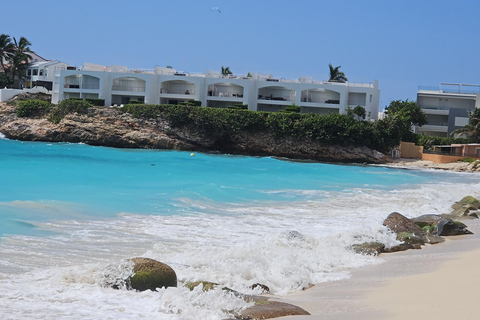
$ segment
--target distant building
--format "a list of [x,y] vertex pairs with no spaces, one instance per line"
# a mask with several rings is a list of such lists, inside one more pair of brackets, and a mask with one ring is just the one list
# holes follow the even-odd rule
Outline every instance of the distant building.
[[421,127],[415,127],[415,132],[421,134],[445,137],[449,136],[452,131],[463,127],[469,123],[469,117],[468,112],[480,107],[480,85],[449,83],[440,83],[439,87],[429,87],[419,86],[417,94],[417,103],[427,115],[428,123]]
[[122,66],[108,67],[86,63],[82,68],[73,70],[67,68],[56,70],[51,101],[57,103],[62,100],[72,98],[91,98],[104,99],[107,106],[126,104],[133,100],[141,101],[150,104],[176,104],[193,99],[201,102],[203,106],[223,108],[239,104],[248,105],[248,110],[263,111],[280,111],[293,104],[301,107],[301,112],[322,114],[337,113],[345,113],[349,107],[361,106],[365,108],[369,119],[377,119],[379,108],[379,97],[378,80],[371,83],[363,83],[315,81],[308,77],[290,80],[254,73],[250,76],[222,75],[217,71],[208,71],[204,74],[187,73],[169,68],[157,67],[151,70],[128,69]]
[[25,84],[24,87],[26,88],[43,87],[50,91],[53,89],[53,84],[55,72],[59,70],[64,69],[70,68],[66,63],[56,60],[54,61],[35,61],[31,63],[27,70],[27,76],[24,80]]

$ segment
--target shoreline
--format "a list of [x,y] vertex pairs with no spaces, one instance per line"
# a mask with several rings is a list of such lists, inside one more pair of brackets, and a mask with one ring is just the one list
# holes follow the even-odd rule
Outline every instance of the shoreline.
[[279,318],[287,320],[348,320],[352,319],[367,320],[398,320],[407,318],[416,319],[451,319],[461,314],[463,318],[471,318],[476,312],[476,289],[480,282],[480,278],[476,277],[477,266],[480,262],[480,220],[468,220],[468,228],[475,234],[447,237],[443,244],[427,245],[420,250],[413,250],[379,255],[382,263],[351,270],[351,276],[347,279],[317,284],[310,289],[280,297],[269,297],[273,300],[292,304],[300,307],[309,312],[311,316],[290,316]]
[[430,169],[450,171],[459,172],[465,172],[470,173],[479,172],[479,171],[470,167],[470,163],[466,162],[462,162],[440,163],[436,163],[432,161],[412,158],[398,158],[396,159],[391,159],[391,161],[385,164],[381,164],[376,166],[384,166],[389,167],[420,170],[425,169]]

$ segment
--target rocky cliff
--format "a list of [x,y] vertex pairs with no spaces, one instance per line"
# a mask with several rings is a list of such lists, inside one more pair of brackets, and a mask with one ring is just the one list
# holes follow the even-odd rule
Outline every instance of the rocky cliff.
[[292,138],[286,138],[276,139],[273,135],[266,132],[252,134],[241,133],[236,135],[234,139],[224,141],[209,138],[208,135],[200,134],[193,128],[174,128],[163,118],[149,119],[138,119],[115,108],[100,107],[91,109],[87,115],[69,114],[58,124],[51,123],[45,118],[20,118],[16,116],[16,107],[0,103],[0,132],[10,139],[32,141],[86,143],[92,145],[126,148],[170,149],[177,150],[226,153],[243,155],[284,157],[292,159],[305,159],[319,161],[353,163],[383,163],[387,161],[387,157],[381,153],[365,147],[345,147],[324,145],[317,140],[300,140]]

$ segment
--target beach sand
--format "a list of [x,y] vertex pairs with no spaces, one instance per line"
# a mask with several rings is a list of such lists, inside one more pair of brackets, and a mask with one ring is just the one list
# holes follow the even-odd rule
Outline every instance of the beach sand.
[[434,169],[449,170],[458,172],[462,171],[466,171],[469,164],[468,162],[463,162],[441,163],[436,163],[432,161],[418,159],[402,158],[394,159],[389,163],[384,166],[396,167],[400,167],[414,169]]
[[445,243],[426,246],[422,249],[381,255],[383,263],[354,270],[350,279],[319,284],[308,290],[291,294],[278,300],[296,305],[310,312],[312,316],[289,316],[280,319],[301,320],[344,320],[357,319],[361,320],[434,319],[438,320],[449,319],[474,319],[479,317],[476,303],[480,284],[480,278],[477,274],[480,263],[480,220],[471,220],[467,222],[474,235],[449,237]]

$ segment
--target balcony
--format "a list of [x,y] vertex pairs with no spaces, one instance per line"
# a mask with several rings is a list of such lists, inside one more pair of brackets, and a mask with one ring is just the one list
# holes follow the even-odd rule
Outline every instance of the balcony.
[[296,93],[296,91],[294,90],[283,87],[271,86],[273,87],[268,87],[260,88],[258,91],[258,100],[264,100],[283,101],[287,101],[291,102],[295,101]]
[[235,99],[239,99],[243,98],[244,94],[244,89],[242,86],[231,83],[216,83],[208,86],[208,91],[207,93],[208,97],[213,97]]
[[145,92],[145,87],[131,86],[112,86],[112,91],[120,91],[137,92]]
[[222,92],[210,92],[209,90],[208,95],[208,96],[217,97],[228,97],[239,98],[243,98],[243,94],[238,93]]
[[64,84],[64,88],[75,89],[84,89],[95,90],[99,90],[99,85],[89,85],[83,84],[85,85],[73,84]]
[[170,81],[166,81],[161,83],[160,94],[163,96],[168,95],[172,96],[173,95],[195,95],[196,93],[195,88],[195,84],[187,81],[179,80],[174,80]]

